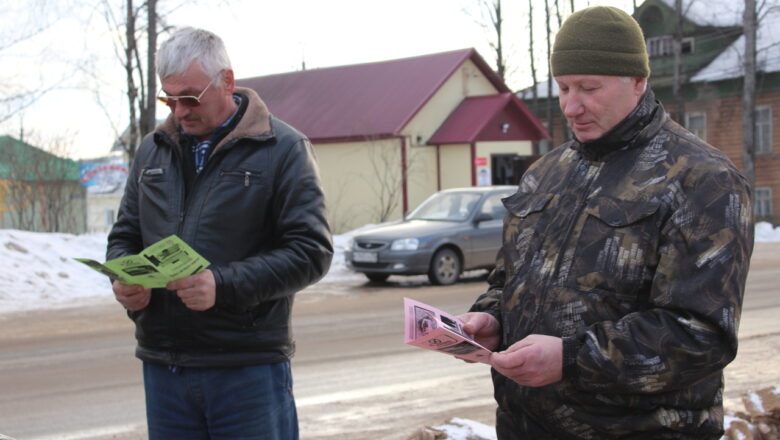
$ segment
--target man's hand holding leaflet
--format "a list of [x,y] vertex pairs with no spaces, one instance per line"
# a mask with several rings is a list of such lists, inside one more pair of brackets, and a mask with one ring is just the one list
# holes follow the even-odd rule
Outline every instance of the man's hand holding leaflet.
[[176,235],[172,235],[157,242],[144,249],[140,254],[127,256],[111,260],[103,264],[87,259],[75,259],[81,262],[119,282],[126,285],[138,285],[147,288],[164,288],[169,283],[202,272],[210,263],[189,246]]
[[477,342],[464,331],[463,323],[457,318],[431,306],[408,298],[404,298],[405,322],[405,343],[422,348],[446,353],[467,361],[489,363],[491,351]]

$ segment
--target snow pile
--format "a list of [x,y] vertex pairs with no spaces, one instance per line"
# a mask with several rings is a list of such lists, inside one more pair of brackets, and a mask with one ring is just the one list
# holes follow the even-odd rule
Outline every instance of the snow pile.
[[742,395],[742,401],[745,408],[745,412],[730,412],[725,415],[724,420],[725,435],[720,440],[780,440],[780,387],[776,386],[755,391],[750,391]]
[[456,417],[452,419],[443,425],[435,427],[431,427],[427,426],[419,429],[415,432],[407,437],[406,440],[497,440],[495,428],[475,421]]
[[755,225],[755,242],[780,242],[780,227],[773,227],[773,225],[767,222],[760,222]]
[[346,266],[344,252],[352,246],[352,238],[363,231],[379,225],[367,225],[340,235],[333,235],[334,254],[329,271],[319,283],[334,283],[352,280],[365,280],[365,277],[358,273],[350,271]]
[[38,233],[25,231],[0,229],[0,300],[0,313],[17,310],[51,308],[71,303],[75,300],[86,298],[113,297],[108,278],[79,262],[72,259],[75,257],[90,258],[99,261],[105,261],[106,234],[95,234],[77,235],[58,233]]

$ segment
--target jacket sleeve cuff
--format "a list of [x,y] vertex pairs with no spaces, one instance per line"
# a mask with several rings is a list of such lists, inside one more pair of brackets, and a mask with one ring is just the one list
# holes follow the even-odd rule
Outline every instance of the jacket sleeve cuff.
[[210,269],[214,276],[216,288],[216,292],[215,305],[220,308],[233,309],[235,308],[235,302],[234,293],[229,275],[221,267],[211,267]]
[[577,357],[580,345],[576,339],[570,337],[568,338],[563,338],[563,379],[570,379],[576,377],[577,373]]
[[482,312],[490,314],[496,318],[501,323],[500,306],[500,291],[491,290],[481,295],[470,308],[467,312]]

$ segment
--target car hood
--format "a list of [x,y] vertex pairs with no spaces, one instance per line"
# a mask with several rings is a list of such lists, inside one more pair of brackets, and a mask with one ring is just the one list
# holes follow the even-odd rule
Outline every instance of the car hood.
[[404,238],[421,238],[430,235],[440,235],[445,231],[449,229],[457,229],[463,227],[464,222],[437,221],[425,220],[410,220],[376,228],[359,234],[354,237],[356,239],[363,239],[390,240]]

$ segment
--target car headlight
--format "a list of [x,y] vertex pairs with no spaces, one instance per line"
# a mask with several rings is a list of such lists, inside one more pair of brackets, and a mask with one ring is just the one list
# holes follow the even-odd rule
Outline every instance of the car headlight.
[[396,251],[410,251],[417,250],[419,245],[419,240],[415,238],[406,238],[404,239],[398,239],[393,241],[391,245],[391,250]]

